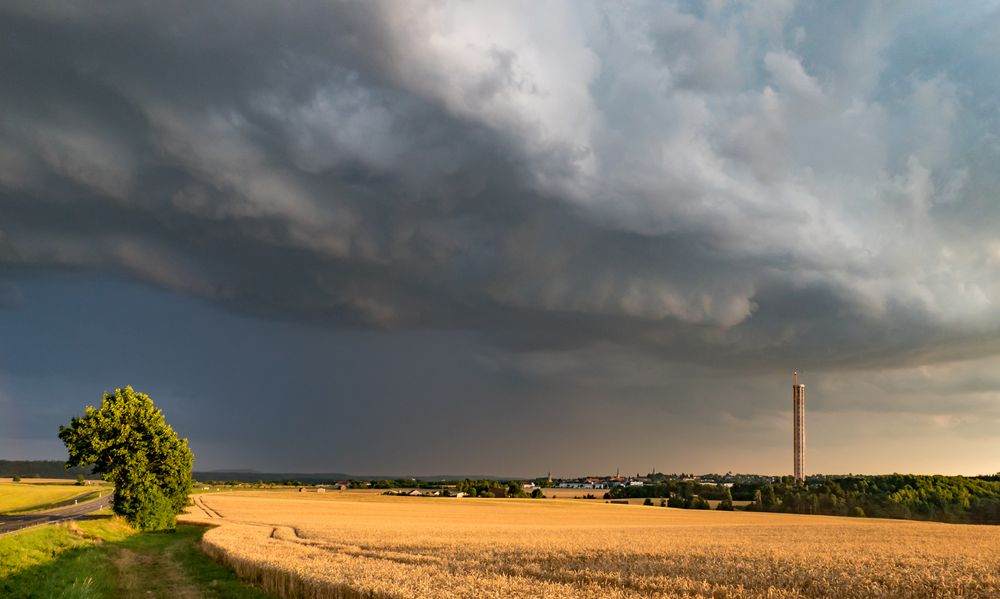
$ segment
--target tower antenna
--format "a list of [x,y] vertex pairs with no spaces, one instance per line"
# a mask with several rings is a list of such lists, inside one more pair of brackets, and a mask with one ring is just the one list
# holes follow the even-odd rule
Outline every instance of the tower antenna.
[[805,480],[804,467],[805,441],[805,412],[806,386],[799,383],[797,369],[793,374],[793,471],[795,479],[801,481]]

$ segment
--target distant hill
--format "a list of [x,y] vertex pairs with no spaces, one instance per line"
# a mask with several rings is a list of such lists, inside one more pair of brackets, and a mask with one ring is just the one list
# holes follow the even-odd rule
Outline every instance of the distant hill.
[[91,468],[76,467],[66,469],[63,461],[51,460],[0,460],[0,477],[8,477],[19,476],[23,478],[59,478],[72,479],[81,474],[88,479],[99,480],[100,476],[93,473]]
[[[430,481],[471,479],[510,480],[512,477],[504,477],[477,475],[389,476],[363,476],[340,473],[260,472],[249,469],[219,469],[221,470],[194,471],[194,478],[199,481],[267,482],[288,481],[297,481],[306,484],[325,484],[345,480],[411,480]],[[99,480],[100,476],[93,473],[91,468],[76,467],[67,469],[62,461],[54,460],[0,460],[0,477],[19,476],[23,478],[61,478],[72,479],[81,473],[88,479]]]
[[298,481],[307,484],[321,484],[353,479],[360,480],[356,477],[341,473],[268,473],[242,469],[235,470],[194,471],[194,480],[203,481],[256,482]]
[[295,481],[307,484],[325,484],[345,480],[365,481],[376,480],[408,480],[431,481],[472,479],[473,480],[528,480],[527,478],[474,475],[396,476],[363,476],[344,473],[306,473],[284,472],[272,473],[238,469],[228,470],[194,471],[194,478],[199,481],[267,482],[290,481]]

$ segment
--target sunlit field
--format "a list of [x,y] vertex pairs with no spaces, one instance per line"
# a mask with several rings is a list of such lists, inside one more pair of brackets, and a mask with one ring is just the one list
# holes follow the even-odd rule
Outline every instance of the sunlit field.
[[0,482],[0,514],[43,508],[59,502],[75,498],[90,492],[94,492],[104,489],[104,487],[90,486],[77,486],[69,481],[36,483],[38,482]]
[[221,525],[205,534],[203,546],[212,555],[233,566],[238,573],[283,596],[340,597],[628,597],[995,597],[1000,595],[1000,527],[777,514],[703,511],[554,499],[536,500],[387,497],[352,493],[248,492],[199,496],[186,519]]

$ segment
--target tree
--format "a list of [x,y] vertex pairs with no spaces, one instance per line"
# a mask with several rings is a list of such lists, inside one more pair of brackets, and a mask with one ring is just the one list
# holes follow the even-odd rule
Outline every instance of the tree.
[[85,479],[83,475],[79,473],[76,477],[76,481],[75,485],[78,486],[84,486],[85,484]]
[[717,507],[717,510],[728,511],[734,511],[733,500],[732,495],[730,490],[727,486],[725,489],[725,493],[723,498]]
[[181,439],[166,422],[161,411],[154,406],[150,397],[128,387],[105,394],[100,408],[87,407],[83,416],[72,418],[70,425],[60,427],[59,437],[66,445],[69,455],[67,467],[94,465],[93,471],[115,485],[113,510],[141,530],[174,529],[176,516],[187,505],[192,481],[193,455],[185,439]]
[[544,498],[544,494],[541,488],[536,488],[532,490],[531,494],[531,498],[535,499]]
[[778,502],[773,485],[769,483],[765,488],[763,494],[763,508],[766,510],[770,510],[777,506]]
[[522,483],[515,481],[509,481],[507,486],[506,493],[506,497],[517,497],[522,498],[528,496],[524,489]]
[[648,506],[652,506],[654,505],[652,499],[647,497],[644,501],[643,504],[643,505]]

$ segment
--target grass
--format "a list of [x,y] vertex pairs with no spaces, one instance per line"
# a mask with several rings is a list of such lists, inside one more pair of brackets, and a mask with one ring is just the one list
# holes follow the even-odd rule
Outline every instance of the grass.
[[78,549],[90,547],[100,543],[121,541],[134,534],[133,530],[122,521],[106,515],[102,518],[58,525],[37,527],[18,533],[0,537],[0,580],[5,580],[31,568],[49,563],[56,557]]
[[63,599],[92,599],[126,597],[170,598],[198,597],[228,599],[263,599],[269,595],[239,581],[231,570],[208,557],[197,546],[206,529],[202,526],[180,525],[175,533],[137,533],[121,520],[106,516],[101,518],[33,529],[0,538],[0,596],[7,598],[49,597]]
[[0,514],[6,513],[30,511],[44,509],[60,502],[75,498],[87,493],[95,496],[99,492],[107,493],[110,487],[77,486],[71,483],[0,483]]
[[189,518],[220,524],[202,539],[207,552],[233,567],[239,574],[281,596],[415,598],[425,596],[506,599],[512,597],[601,597],[613,599],[704,597],[793,599],[814,598],[1000,597],[1000,527],[769,513],[724,512],[608,504],[598,500],[429,499],[345,493],[316,494],[243,492],[200,496]]

